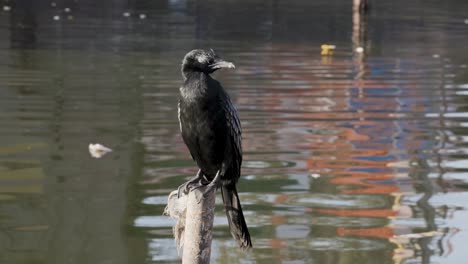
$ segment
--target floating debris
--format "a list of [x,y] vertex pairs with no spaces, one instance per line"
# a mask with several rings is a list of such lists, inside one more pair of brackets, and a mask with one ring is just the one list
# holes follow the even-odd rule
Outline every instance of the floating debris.
[[70,8],[66,8],[65,7],[64,12],[68,13],[72,10]]
[[334,45],[325,44],[321,45],[321,55],[332,55],[334,50],[336,49],[336,46]]
[[102,145],[98,143],[94,144],[90,143],[89,146],[89,151],[92,157],[96,158],[100,158],[110,152],[112,152],[112,149],[109,148]]
[[356,50],[357,53],[363,53],[364,52],[364,48],[362,47],[357,47]]
[[435,58],[440,58],[440,55],[438,54],[433,54],[432,57]]
[[124,12],[123,15],[125,17],[129,17],[130,15],[130,13],[128,12]]
[[72,20],[75,18],[71,15],[68,15],[67,18],[68,20]]
[[465,19],[464,22],[466,24],[468,24],[468,19]]
[[311,173],[310,176],[311,177],[314,179],[317,179],[321,177],[321,175],[317,173]]
[[53,19],[56,21],[60,20],[60,16],[56,15],[52,17],[54,18]]
[[146,14],[140,14],[139,17],[141,19],[146,19]]
[[427,237],[431,237],[441,235],[444,233],[440,231],[428,231],[430,232],[416,233],[399,235],[395,235],[394,234],[393,239],[399,241],[403,240],[416,239]]
[[52,7],[56,7],[58,5],[54,2],[52,2],[51,5]]
[[7,12],[11,10],[11,7],[7,5],[5,5],[4,7],[3,5],[3,10]]

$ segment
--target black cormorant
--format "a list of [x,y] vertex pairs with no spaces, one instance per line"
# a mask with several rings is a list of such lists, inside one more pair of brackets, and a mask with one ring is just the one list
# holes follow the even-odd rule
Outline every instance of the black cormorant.
[[229,96],[218,81],[212,78],[210,74],[219,69],[226,68],[235,68],[234,64],[223,60],[212,50],[208,51],[197,49],[187,53],[182,62],[182,75],[185,81],[180,89],[179,103],[178,107],[180,128],[183,139],[189,150],[192,157],[196,162],[199,168],[197,176],[179,187],[179,194],[181,190],[187,193],[192,188],[203,185],[208,185],[206,193],[220,188],[231,233],[241,248],[252,248],[250,235],[244,217],[236,187],[241,171],[242,156],[241,135],[241,127],[237,111]]

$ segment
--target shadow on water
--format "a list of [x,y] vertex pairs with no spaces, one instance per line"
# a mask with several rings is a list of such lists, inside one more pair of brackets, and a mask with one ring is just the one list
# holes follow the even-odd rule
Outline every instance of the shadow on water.
[[[168,193],[197,171],[180,137],[177,119],[177,96],[180,83],[179,62],[187,51],[196,47],[212,47],[239,67],[234,71],[217,73],[216,77],[227,87],[239,110],[243,126],[244,166],[239,188],[255,247],[250,253],[237,250],[230,236],[221,206],[217,208],[212,258],[214,263],[375,263],[376,258],[382,263],[462,263],[466,257],[468,205],[467,122],[468,57],[465,51],[468,27],[465,1],[410,3],[402,1],[373,4],[368,15],[353,12],[352,1],[229,1],[222,4],[211,1],[113,1],[104,3],[91,1],[72,1],[42,2],[22,0],[1,2],[0,20],[0,263],[179,263],[171,231],[172,221],[162,215]],[[87,154],[88,144],[97,142],[113,148],[114,152],[97,161]],[[325,43],[336,45],[335,53],[321,55],[320,46]]]

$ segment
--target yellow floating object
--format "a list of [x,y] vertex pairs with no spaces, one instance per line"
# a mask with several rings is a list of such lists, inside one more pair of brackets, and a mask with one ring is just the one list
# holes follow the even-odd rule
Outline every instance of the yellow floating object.
[[334,50],[336,49],[336,46],[334,45],[325,44],[321,45],[321,55],[332,55]]

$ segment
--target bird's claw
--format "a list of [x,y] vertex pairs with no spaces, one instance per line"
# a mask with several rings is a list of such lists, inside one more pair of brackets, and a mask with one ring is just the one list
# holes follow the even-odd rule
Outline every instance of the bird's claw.
[[186,194],[188,193],[187,186],[189,184],[185,183],[183,184],[178,187],[177,198],[179,199],[181,196],[182,190],[183,188],[183,193]]
[[203,190],[201,190],[202,195],[199,200],[198,198],[198,203],[201,203],[201,201],[207,198],[210,193],[216,190],[216,186],[215,184],[209,183],[210,184],[195,187],[194,189],[197,189],[202,187],[205,186],[205,189]]
[[200,184],[198,181],[198,183],[195,181],[190,181],[183,184],[178,187],[178,198],[180,198],[182,193],[186,195],[192,190],[198,188]]
[[[188,194],[191,191],[204,187],[207,189],[200,190],[200,192],[197,192],[196,195],[197,202],[200,203],[203,199],[207,198],[208,194],[214,189],[212,187],[211,189],[211,184],[203,184],[202,182],[198,182],[197,184],[193,183],[188,187],[184,187],[184,185],[189,185],[186,183],[179,187],[184,189],[184,194]],[[201,193],[201,197],[199,194]]]
[[178,198],[180,198],[182,193],[183,193],[186,195],[191,191],[199,188],[204,186],[208,184],[209,183],[205,183],[203,178],[198,178],[196,177],[186,182],[178,187]]
[[200,170],[195,177],[186,182],[178,187],[178,193],[177,191],[178,198],[180,198],[182,193],[186,195],[190,192],[194,190],[198,189],[202,187],[206,187],[204,189],[199,191],[203,194],[202,195],[201,197],[197,196],[198,203],[201,203],[202,200],[207,198],[209,194],[213,191],[215,191],[219,183],[220,175],[220,171],[218,171],[214,179],[211,180],[211,182],[207,179],[203,175]]

